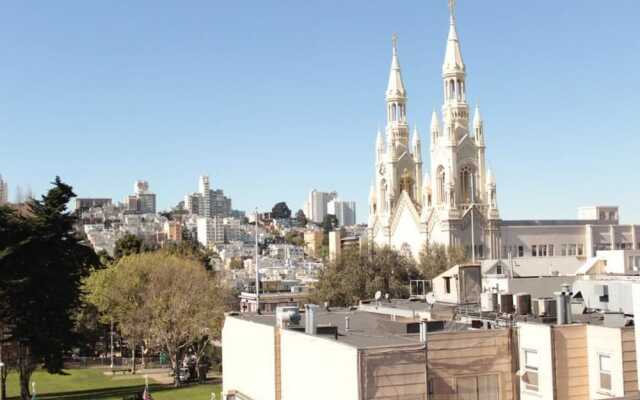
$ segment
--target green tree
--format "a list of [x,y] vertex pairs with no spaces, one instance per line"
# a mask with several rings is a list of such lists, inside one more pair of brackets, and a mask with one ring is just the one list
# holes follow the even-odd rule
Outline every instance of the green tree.
[[178,369],[185,349],[195,343],[205,346],[212,340],[219,338],[224,315],[225,304],[229,302],[227,289],[211,274],[202,268],[198,262],[190,258],[169,254],[165,251],[143,253],[122,258],[119,262],[106,270],[93,273],[86,283],[88,293],[87,300],[96,305],[105,319],[113,319],[123,332],[134,338],[134,342],[153,347],[168,354],[175,369],[174,382],[177,387],[180,383]]
[[56,177],[52,188],[39,200],[31,199],[25,212],[20,214],[5,207],[0,209],[0,318],[8,330],[8,336],[15,344],[17,351],[17,366],[20,384],[20,395],[23,400],[29,399],[29,379],[36,367],[41,364],[51,373],[62,372],[62,357],[76,342],[77,338],[74,332],[74,316],[81,303],[81,282],[99,262],[95,252],[78,238],[74,232],[75,217],[67,209],[68,202],[75,196],[71,187]]
[[279,202],[274,205],[272,209],[272,218],[275,219],[289,219],[291,216],[291,211],[287,205],[286,202]]
[[239,270],[244,269],[244,265],[241,258],[235,257],[230,260],[229,267],[232,270]]
[[303,227],[307,225],[308,221],[308,220],[303,210],[301,209],[300,209],[296,212],[295,217],[296,221],[298,224],[298,225]]
[[410,279],[417,277],[418,272],[412,259],[404,257],[394,250],[384,247],[377,250],[372,258],[368,258],[357,249],[349,249],[334,261],[329,263],[321,272],[313,297],[315,301],[322,303],[326,301],[335,306],[348,306],[355,305],[361,300],[373,298],[377,291],[387,294],[394,298],[402,298],[408,296],[408,287]]
[[302,232],[294,231],[288,231],[285,235],[284,239],[286,243],[297,246],[304,246],[304,236]]
[[328,243],[328,236],[329,232],[333,231],[338,227],[339,223],[339,222],[336,216],[332,214],[327,214],[324,218],[321,224],[327,243]]
[[137,254],[143,252],[145,248],[143,241],[139,237],[131,233],[127,233],[115,242],[114,257],[116,260],[128,255]]
[[431,244],[427,243],[423,248],[419,256],[419,262],[418,266],[423,278],[429,280],[433,279],[453,266],[468,262],[463,249],[457,246],[452,247],[448,247],[442,244]]

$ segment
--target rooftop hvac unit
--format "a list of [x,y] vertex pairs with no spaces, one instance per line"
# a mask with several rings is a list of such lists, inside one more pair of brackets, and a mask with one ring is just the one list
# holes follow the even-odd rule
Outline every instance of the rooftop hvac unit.
[[514,296],[516,313],[519,315],[527,315],[531,313],[531,295],[527,293],[519,293]]
[[285,328],[291,325],[298,325],[301,319],[301,317],[297,306],[284,306],[276,308],[276,319],[277,323],[280,328]]
[[493,293],[489,292],[485,292],[481,293],[481,311],[484,312],[491,312],[495,311],[496,305],[494,301],[497,300],[497,296]]
[[509,293],[504,293],[506,294],[500,294],[500,311],[501,313],[510,314],[514,312],[513,295]]
[[537,298],[534,302],[536,305],[532,308],[534,308],[534,315],[540,317],[556,317],[556,300],[552,298]]

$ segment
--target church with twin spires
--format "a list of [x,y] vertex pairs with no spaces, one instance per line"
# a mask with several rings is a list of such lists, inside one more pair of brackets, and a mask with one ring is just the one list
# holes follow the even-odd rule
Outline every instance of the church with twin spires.
[[467,98],[466,71],[456,27],[455,11],[450,3],[450,24],[442,72],[442,79],[444,100],[440,114],[433,110],[429,135],[430,160],[423,171],[422,146],[419,132],[414,126],[413,133],[407,121],[407,92],[402,77],[396,38],[394,35],[390,73],[386,94],[386,131],[377,133],[376,148],[375,179],[370,191],[369,228],[369,241],[378,246],[390,246],[407,255],[417,257],[427,242],[463,247],[468,255],[481,258],[498,258],[500,251],[500,217],[497,203],[495,178],[487,167],[484,124],[477,105],[471,122]]

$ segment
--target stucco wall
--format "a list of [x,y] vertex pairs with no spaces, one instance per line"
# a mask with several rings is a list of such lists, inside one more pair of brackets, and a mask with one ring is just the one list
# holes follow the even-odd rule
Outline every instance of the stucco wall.
[[256,400],[275,400],[275,344],[273,327],[231,317],[227,317],[222,331],[223,359],[223,394],[231,390],[236,390]]
[[522,323],[518,325],[519,331],[519,358],[520,372],[523,373],[525,364],[524,353],[524,349],[537,351],[539,360],[538,373],[539,388],[537,392],[531,392],[527,390],[525,385],[521,382],[520,387],[520,400],[553,400],[553,363],[551,341],[551,330],[550,326],[539,324]]
[[281,354],[282,400],[324,400],[328,399],[345,400],[358,400],[358,356],[356,348],[325,337],[317,337],[294,331],[281,330]]
[[408,244],[414,257],[418,257],[420,252],[424,246],[424,235],[421,235],[420,230],[420,223],[416,221],[412,212],[408,209],[406,205],[401,205],[400,214],[398,218],[397,224],[394,228],[391,235],[391,246],[397,250],[400,250],[404,244]]
[[[611,328],[587,325],[588,356],[588,360],[590,395],[590,399],[604,399],[612,397],[620,397],[624,396],[623,363],[622,356],[622,343],[621,330],[617,328]],[[605,354],[611,356],[611,366],[612,390],[609,392],[600,391],[599,362],[598,354]]]

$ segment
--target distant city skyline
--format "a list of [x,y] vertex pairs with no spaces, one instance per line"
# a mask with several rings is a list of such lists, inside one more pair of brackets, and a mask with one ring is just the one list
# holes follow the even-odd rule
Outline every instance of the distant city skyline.
[[[43,194],[56,174],[73,186],[77,196],[125,199],[134,180],[147,180],[157,195],[157,210],[171,208],[192,191],[197,177],[209,174],[212,188],[222,188],[238,210],[269,209],[278,201],[286,201],[293,212],[301,208],[311,188],[339,192],[342,198],[356,201],[358,222],[366,222],[376,131],[384,122],[384,93],[387,82],[392,33],[396,32],[409,100],[409,121],[420,129],[425,163],[429,158],[429,122],[432,110],[442,103],[440,76],[447,28],[447,1],[397,3],[394,7],[363,1],[308,4],[259,3],[247,8],[239,4],[198,1],[185,5],[142,2],[117,6],[69,1],[49,4],[8,3],[0,16],[0,44],[5,58],[0,67],[0,172],[8,184],[10,202],[18,185]],[[634,72],[640,62],[640,44],[636,39],[640,3],[627,0],[610,7],[607,3],[545,0],[533,3],[482,4],[458,0],[459,32],[472,79],[468,91],[471,104],[481,103],[486,123],[487,159],[499,185],[497,196],[503,219],[536,218],[564,218],[577,214],[578,206],[619,205],[621,222],[640,223],[634,173],[640,139],[632,116],[640,91],[640,77]]]

